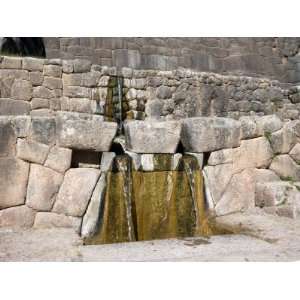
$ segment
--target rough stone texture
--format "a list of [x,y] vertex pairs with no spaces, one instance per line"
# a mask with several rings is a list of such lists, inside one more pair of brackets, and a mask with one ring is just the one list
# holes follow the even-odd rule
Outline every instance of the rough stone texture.
[[29,164],[28,163],[18,159],[12,158],[0,158],[0,209],[14,206],[24,204],[25,202],[27,183],[28,182]]
[[271,171],[272,170],[279,176],[283,179],[286,179],[299,181],[300,179],[300,167],[289,155],[285,154],[284,155],[280,155],[275,157],[272,162],[270,166]]
[[27,190],[26,205],[36,210],[43,211],[50,211],[55,201],[56,195],[63,180],[63,175],[60,174],[46,167],[41,166],[36,164],[31,164],[30,169],[29,180]]
[[53,211],[59,213],[64,213],[64,214],[76,217],[81,217],[85,212],[97,181],[100,174],[100,170],[89,168],[77,168],[75,169],[71,169],[66,172],[62,185],[57,196],[57,199],[54,206]]
[[185,150],[189,152],[200,152],[198,153],[213,151],[218,150],[224,148],[229,148],[236,147],[240,145],[240,123],[232,119],[222,118],[216,118],[203,117],[197,118],[184,119],[182,123],[182,129],[181,140]]
[[34,222],[33,227],[38,229],[53,228],[72,228],[77,232],[79,232],[81,224],[81,218],[63,215],[64,214],[58,214],[50,212],[38,212],[36,215]]
[[291,122],[286,123],[282,129],[270,135],[270,142],[273,150],[275,154],[283,154],[288,153],[291,149],[296,143],[297,141],[297,137],[294,129],[295,121],[291,121]]
[[63,173],[69,169],[71,165],[72,154],[72,150],[55,146],[51,148],[46,161],[45,166],[50,168],[58,172]]
[[112,167],[113,162],[116,155],[116,153],[112,152],[103,152],[101,157],[101,161],[100,168],[102,172],[110,171]]
[[80,149],[100,151],[109,151],[112,141],[116,133],[117,129],[117,124],[113,122],[104,122],[100,116],[81,118],[78,114],[70,113],[60,113],[57,117],[57,127],[58,143],[60,146],[75,149]]
[[300,143],[297,143],[291,150],[289,154],[295,161],[295,162],[299,164],[300,162]]
[[270,134],[281,129],[283,125],[282,121],[280,120],[278,116],[274,115],[269,115],[271,116],[260,116],[262,117],[254,116],[245,116],[240,118],[239,120],[241,123],[241,139],[248,139]]
[[230,163],[233,163],[234,157],[237,157],[239,150],[239,148],[236,148],[232,149],[224,149],[212,152],[209,157],[208,161],[208,165],[214,166],[215,165]]
[[23,69],[33,71],[43,71],[44,61],[43,59],[32,58],[30,57],[26,57],[24,58],[23,59]]
[[180,139],[181,127],[181,123],[173,121],[167,122],[143,121],[129,121],[124,125],[125,131],[126,145],[126,149],[133,152],[140,153],[175,153],[178,144]]
[[94,190],[93,193],[91,200],[89,204],[86,212],[83,218],[81,230],[81,236],[85,238],[89,237],[96,233],[97,229],[97,226],[99,222],[100,215],[100,211],[104,204],[105,193],[106,189],[106,173],[102,172]]
[[32,227],[36,213],[35,211],[25,205],[14,207],[13,207],[2,210],[0,210],[0,227],[16,227],[27,228]]
[[24,101],[8,99],[2,99],[4,98],[0,99],[0,116],[3,115],[28,115],[30,111],[30,103]]
[[215,208],[216,214],[219,216],[227,214],[238,211],[244,211],[249,208],[254,207],[254,202],[255,180],[253,174],[253,170],[247,169],[240,173],[233,175],[226,189],[221,198],[218,202]]
[[289,197],[292,192],[295,192],[295,187],[293,187],[290,183],[286,182],[267,182],[265,183],[257,183],[255,189],[255,202],[256,206],[262,207],[267,206],[274,206],[283,204],[287,202]]
[[14,128],[8,117],[0,117],[0,157],[3,157],[12,156],[15,154],[15,150],[16,136]]
[[36,142],[24,139],[18,139],[17,142],[17,157],[24,160],[31,162],[42,164],[44,164],[45,161],[49,152],[49,146]]
[[56,139],[56,121],[54,117],[32,117],[31,122],[30,138],[38,142],[49,145],[53,145],[55,143]]
[[29,101],[32,97],[32,85],[29,81],[21,80],[15,80],[12,86],[11,94],[12,98],[16,100],[20,100]]

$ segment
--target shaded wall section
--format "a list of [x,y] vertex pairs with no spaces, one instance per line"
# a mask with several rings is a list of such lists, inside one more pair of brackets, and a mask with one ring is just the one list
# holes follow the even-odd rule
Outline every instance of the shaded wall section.
[[148,69],[171,70],[180,67],[189,68],[199,71],[208,71],[226,74],[239,74],[253,76],[265,76],[285,82],[296,83],[300,82],[300,56],[299,52],[300,38],[277,38],[273,37],[251,38],[246,37],[240,38],[213,38],[165,37],[123,37],[106,37],[64,38],[48,37],[44,39],[47,58],[61,58],[65,59],[82,58],[88,59],[97,64],[122,67],[126,66],[137,69]]

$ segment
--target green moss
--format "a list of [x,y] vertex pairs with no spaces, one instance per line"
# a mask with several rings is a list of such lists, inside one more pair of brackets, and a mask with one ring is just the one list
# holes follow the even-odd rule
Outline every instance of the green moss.
[[294,182],[294,181],[293,177],[289,176],[280,176],[280,179],[283,181],[287,181]]
[[268,131],[265,131],[264,134],[265,138],[271,143],[271,139],[272,133]]

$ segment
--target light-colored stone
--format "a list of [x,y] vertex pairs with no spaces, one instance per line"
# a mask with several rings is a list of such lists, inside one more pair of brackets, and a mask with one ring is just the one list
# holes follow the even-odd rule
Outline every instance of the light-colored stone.
[[48,228],[72,228],[77,232],[81,231],[80,230],[81,222],[81,218],[77,217],[67,216],[63,214],[59,214],[51,212],[38,212],[36,215],[33,226],[35,228],[39,228],[43,229]]
[[219,216],[235,212],[244,211],[250,208],[254,207],[255,201],[254,203],[255,195],[255,182],[252,169],[246,169],[240,173],[233,175],[221,198],[216,205],[215,209],[217,217]]
[[32,227],[36,213],[35,211],[25,205],[14,207],[13,207],[2,210],[0,210],[0,227],[14,227],[27,228]]
[[[180,153],[175,153],[172,157],[172,163],[171,170],[177,170],[180,162],[182,158],[182,154]],[[202,161],[203,163],[203,159],[202,157]],[[201,167],[202,169],[202,164]]]
[[300,143],[297,143],[291,150],[289,154],[295,161],[296,163],[300,164]]
[[141,154],[139,154],[129,151],[125,151],[125,152],[129,157],[130,155],[130,157],[132,161],[132,166],[135,171],[136,171],[140,170],[141,164]]
[[274,182],[256,183],[255,194],[255,202],[256,206],[262,207],[267,206],[274,206],[284,204],[288,202],[288,199],[291,194],[291,192],[295,191],[295,187],[290,184],[289,182],[284,182],[280,181],[278,182]]
[[285,154],[284,155],[280,155],[275,157],[272,162],[270,166],[270,169],[274,171],[280,178],[285,179],[291,180],[300,181],[300,165],[297,164],[289,155]]
[[99,223],[99,218],[101,218],[101,208],[103,207],[106,189],[106,176],[107,176],[105,172],[102,172],[94,190],[91,200],[89,204],[86,212],[83,218],[81,230],[81,236],[85,238],[90,237],[95,234],[97,230],[97,226]]
[[278,175],[273,171],[269,169],[254,169],[254,173],[255,181],[258,182],[271,182],[280,181],[280,179]]
[[45,76],[49,76],[54,77],[61,78],[62,74],[62,68],[61,66],[53,65],[45,65],[43,71],[43,72]]
[[33,98],[31,102],[31,108],[32,110],[45,108],[49,108],[49,101],[48,99],[40,98]]
[[31,82],[33,86],[37,86],[42,85],[44,79],[43,74],[42,72],[37,71],[35,72],[30,72],[29,75],[30,82]]
[[22,63],[22,58],[18,57],[13,57],[5,56],[2,61],[1,66],[4,69],[21,69]]
[[0,209],[20,205],[25,203],[26,191],[28,179],[29,167],[28,163],[18,159],[12,158],[0,158]]
[[44,62],[46,62],[42,59],[33,58],[29,57],[25,57],[24,59],[23,57],[23,69],[33,71],[43,71]]
[[232,149],[224,149],[212,152],[209,157],[208,161],[208,165],[212,165],[211,166],[222,164],[233,163],[234,158],[237,157],[237,152],[239,152],[239,148],[234,148]]
[[52,170],[46,167],[35,164],[31,164],[30,169],[29,180],[27,190],[26,205],[36,210],[43,211],[50,211],[53,205],[58,191],[61,184],[63,180],[63,175]]
[[24,138],[28,136],[30,131],[31,122],[31,118],[28,116],[15,116],[11,118],[11,123],[14,128],[15,133],[17,137],[22,138]]
[[283,124],[281,120],[275,115],[269,115],[260,117],[256,116],[245,116],[240,118],[239,120],[241,123],[241,138],[244,139],[254,138],[257,137],[270,134],[282,128]]
[[269,139],[273,150],[275,154],[284,154],[289,153],[292,148],[297,142],[297,138],[296,134],[294,130],[294,122],[292,121],[285,124],[282,129],[276,132],[271,134]]
[[29,140],[23,139],[18,139],[17,142],[17,157],[24,160],[31,162],[42,164],[44,164],[45,161],[49,152],[49,146],[48,146],[44,144]]
[[114,152],[103,152],[101,158],[101,163],[100,168],[102,172],[106,172],[111,170],[112,168],[113,162],[116,155]]
[[55,98],[55,94],[54,91],[49,89],[44,86],[38,86],[33,88],[33,97],[36,98],[43,98],[48,99]]
[[44,77],[43,86],[45,86],[47,88],[51,89],[49,90],[62,89],[62,79],[54,77],[50,77],[46,76]]
[[234,158],[233,162],[235,167],[235,171],[237,172],[246,168],[267,168],[270,164],[272,160],[273,156],[273,152],[271,147],[268,141],[265,137],[260,137],[252,139],[246,140],[242,140],[240,146],[237,151],[234,151]]
[[31,82],[24,80],[17,80],[19,79],[15,80],[12,86],[11,92],[11,96],[13,99],[20,100],[29,101],[32,97],[32,92],[33,90]]
[[9,99],[2,99],[4,98],[0,99],[0,116],[3,115],[28,115],[30,111],[30,103],[29,103],[26,101],[17,100]]
[[141,167],[143,171],[153,171],[154,169],[154,155],[152,154],[142,154],[141,157]]
[[51,148],[46,161],[45,166],[50,168],[58,172],[63,173],[69,169],[71,165],[72,154],[72,150],[55,146]]
[[182,129],[181,140],[184,147],[185,151],[192,152],[196,152],[200,153],[214,151],[225,148],[231,148],[236,147],[240,145],[240,122],[232,119],[227,118],[211,117],[199,117],[193,118],[184,119],[182,123]]
[[66,172],[62,185],[57,196],[57,199],[54,205],[53,211],[59,213],[64,213],[64,214],[76,217],[80,217],[84,215],[93,191],[100,174],[100,170],[89,168],[74,168],[76,169],[71,169]]
[[126,145],[126,149],[133,152],[140,153],[175,153],[180,139],[181,126],[181,122],[171,121],[162,122],[148,121],[129,121],[124,125],[125,131]]
[[73,59],[74,72],[77,73],[89,72],[91,69],[91,62],[89,60],[83,59],[75,59],[74,61]]
[[57,132],[58,144],[63,147],[74,149],[90,150],[101,151],[99,152],[109,151],[112,141],[116,133],[117,129],[117,124],[113,122],[104,122],[102,116],[88,116],[82,117],[78,114],[74,113],[67,113],[57,113]]

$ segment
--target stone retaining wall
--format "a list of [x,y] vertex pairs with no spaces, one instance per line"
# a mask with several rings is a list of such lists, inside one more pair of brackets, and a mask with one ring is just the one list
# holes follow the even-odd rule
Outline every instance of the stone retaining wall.
[[117,79],[121,78],[123,83],[122,96],[123,100],[122,119],[146,119],[150,118],[168,120],[199,116],[225,116],[237,119],[245,115],[265,115],[277,113],[282,119],[295,119],[299,118],[300,102],[300,94],[297,88],[284,86],[280,82],[262,78],[218,75],[213,73],[195,72],[184,69],[180,69],[172,71],[138,70],[123,67],[120,71],[115,67],[92,65],[90,61],[77,59],[68,61],[57,59],[43,59],[8,57],[0,57],[0,115],[54,116],[57,111],[68,111],[103,116],[109,120],[120,119],[119,101]]
[[[260,117],[243,117],[238,121],[228,118],[206,117],[190,118],[179,121],[127,121],[125,125],[125,136],[124,151],[133,159],[133,166],[136,170],[151,171],[160,170],[161,166],[156,163],[156,156],[165,153],[171,155],[170,166],[175,169],[183,152],[195,156],[203,170],[205,181],[206,204],[211,214],[222,215],[259,207],[268,212],[295,218],[300,209],[300,186],[300,121],[296,120],[283,123],[276,115]],[[110,170],[115,153],[109,152],[117,131],[117,124],[113,122],[105,122],[98,116],[93,117],[71,112],[59,112],[56,117],[4,116],[0,117],[0,226],[43,227],[71,227],[84,234],[89,234],[97,222],[97,218],[105,187],[105,173]],[[84,159],[73,166],[74,156],[77,151],[89,151],[82,152]],[[85,159],[93,152],[97,162],[91,163]],[[176,153],[181,145],[181,153]]]
[[208,38],[202,37],[129,37],[64,37],[60,38],[49,37],[44,38],[47,58],[58,58],[67,59],[82,58],[91,60],[94,64],[141,69],[172,70],[181,67],[199,71],[256,76],[265,76],[285,82],[300,82],[300,61],[299,48],[300,38],[268,37],[254,38],[248,37],[232,38],[224,37],[212,37]]

